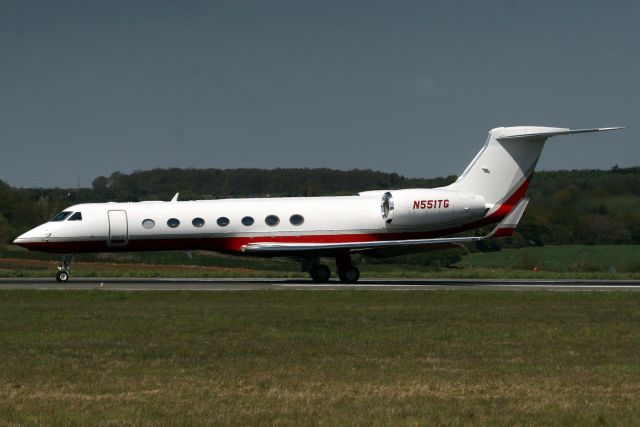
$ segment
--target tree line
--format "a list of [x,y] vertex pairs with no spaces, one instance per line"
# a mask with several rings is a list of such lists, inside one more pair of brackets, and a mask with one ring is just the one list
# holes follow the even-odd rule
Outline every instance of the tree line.
[[[156,200],[170,200],[176,192],[180,192],[180,200],[238,197],[268,197],[346,195],[368,190],[410,188],[431,188],[446,185],[454,181],[456,176],[432,178],[408,178],[398,174],[367,170],[344,171],[328,169],[174,169],[139,170],[130,174],[115,172],[107,177],[102,176],[95,179],[90,188],[69,189],[51,188],[13,188],[0,180],[0,241],[6,243],[22,232],[49,219],[59,211],[72,204],[92,202]],[[610,170],[585,170],[536,172],[528,192],[531,201],[515,238],[506,243],[512,245],[542,245],[547,244],[640,243],[640,167],[626,168],[615,167]]]

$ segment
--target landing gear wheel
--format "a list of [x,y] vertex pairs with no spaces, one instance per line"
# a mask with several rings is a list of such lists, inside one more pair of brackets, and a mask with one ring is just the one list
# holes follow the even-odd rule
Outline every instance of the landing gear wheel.
[[341,282],[348,283],[354,283],[358,281],[360,276],[360,273],[358,269],[354,266],[352,266],[352,267],[344,271],[338,273],[339,278]]
[[71,254],[72,255],[65,255],[62,259],[62,263],[58,267],[58,271],[56,274],[56,280],[59,282],[67,282],[70,277],[69,270],[74,259],[75,255]]
[[312,280],[317,283],[325,283],[329,281],[331,274],[330,269],[325,265],[316,265],[311,268],[310,273]]
[[57,272],[56,276],[56,280],[59,282],[66,282],[68,281],[70,276],[68,272],[64,270],[61,270]]

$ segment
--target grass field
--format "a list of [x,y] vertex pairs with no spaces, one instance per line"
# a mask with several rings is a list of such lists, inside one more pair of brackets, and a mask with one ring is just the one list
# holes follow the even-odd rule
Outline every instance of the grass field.
[[29,291],[0,291],[0,425],[208,425],[212,424],[345,425],[541,425],[637,425],[640,406],[640,293],[434,291],[430,292],[298,291],[196,293],[190,292]]
[[465,256],[459,266],[463,268],[495,268],[517,270],[532,270],[536,267],[539,271],[573,273],[640,273],[640,245],[568,245],[562,246],[528,247],[517,249],[511,249],[495,252],[482,253],[478,252]]

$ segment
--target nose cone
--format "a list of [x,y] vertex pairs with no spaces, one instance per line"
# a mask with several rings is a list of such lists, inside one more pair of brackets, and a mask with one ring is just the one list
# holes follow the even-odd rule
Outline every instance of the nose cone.
[[13,244],[16,245],[24,247],[27,247],[24,245],[28,243],[28,238],[26,237],[27,233],[25,233],[13,240]]
[[13,242],[13,244],[32,250],[36,250],[41,247],[47,242],[51,234],[47,231],[46,225],[42,225],[30,230],[16,238]]
[[30,243],[28,240],[23,237],[25,235],[24,234],[20,236],[13,240],[13,244],[19,246],[29,249]]

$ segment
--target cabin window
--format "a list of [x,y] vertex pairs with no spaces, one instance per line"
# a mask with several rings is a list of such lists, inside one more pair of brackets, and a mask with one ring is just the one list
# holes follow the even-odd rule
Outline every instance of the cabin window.
[[175,228],[179,226],[180,225],[180,221],[178,219],[174,218],[170,218],[167,222],[167,225],[172,228]]
[[82,216],[81,212],[76,212],[70,217],[69,217],[68,221],[82,221]]
[[253,218],[249,216],[244,216],[241,221],[243,225],[248,226],[249,226],[253,225],[254,221],[254,219]]
[[270,215],[265,218],[265,222],[267,225],[272,227],[278,225],[280,221],[277,215]]
[[217,219],[217,223],[220,227],[224,227],[228,225],[229,225],[230,222],[228,218],[226,217],[221,217]]
[[290,217],[290,223],[295,226],[299,226],[303,224],[304,222],[304,218],[303,216],[298,214],[295,214]]
[[204,219],[197,217],[192,220],[192,225],[195,227],[199,228],[203,226],[204,226],[205,222]]
[[58,214],[51,219],[51,222],[58,222],[63,221],[69,217],[72,213],[71,211],[63,211]]
[[148,229],[150,229],[154,227],[155,225],[155,221],[151,219],[146,219],[142,221],[142,224],[143,228]]

